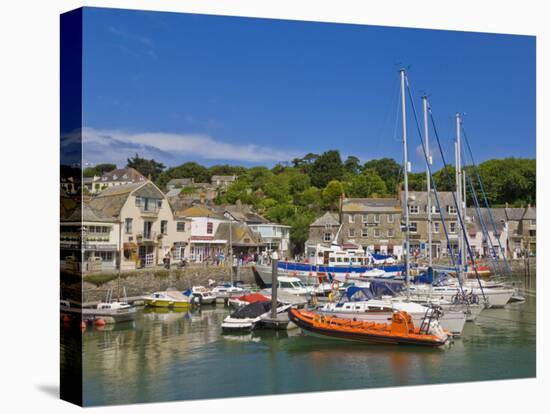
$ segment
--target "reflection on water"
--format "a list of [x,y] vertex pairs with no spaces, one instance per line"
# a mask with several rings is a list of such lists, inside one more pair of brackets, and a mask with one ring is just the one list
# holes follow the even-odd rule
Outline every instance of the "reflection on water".
[[128,323],[106,326],[102,331],[92,327],[83,334],[84,403],[91,405],[222,397],[435,383],[527,377],[535,376],[535,301],[533,297],[524,303],[508,305],[506,309],[484,310],[477,321],[466,325],[462,339],[456,340],[449,349],[436,349],[341,342],[305,336],[297,328],[286,332],[259,331],[243,335],[222,335],[220,324],[229,311],[220,306],[189,312],[178,312],[146,309],[140,312],[136,320]]

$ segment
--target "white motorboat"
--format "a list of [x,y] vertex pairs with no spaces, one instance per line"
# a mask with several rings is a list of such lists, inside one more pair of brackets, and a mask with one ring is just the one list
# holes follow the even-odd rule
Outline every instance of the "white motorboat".
[[[465,295],[476,295],[481,303],[486,302],[487,307],[503,307],[508,303],[515,292],[515,289],[509,288],[485,288],[465,286],[462,289]],[[462,292],[459,286],[449,285],[440,286],[424,285],[410,285],[410,294],[413,296],[425,299],[443,299],[454,303],[455,298],[462,296]]]
[[192,296],[195,300],[197,300],[199,304],[203,305],[212,304],[216,302],[216,297],[211,290],[203,286],[193,286],[190,291],[183,292],[185,294],[189,293],[188,296]]
[[225,299],[237,296],[241,296],[247,293],[247,290],[241,287],[229,283],[225,283],[221,285],[216,285],[212,287],[211,291],[217,299]]
[[[221,326],[224,333],[250,331],[255,329],[261,325],[262,318],[268,318],[271,314],[271,301],[265,301],[261,302],[255,302],[245,306],[237,310],[225,318]],[[277,309],[277,314],[284,312],[292,305],[284,305],[279,303]]]
[[[415,326],[419,326],[425,318],[433,312],[433,308],[428,307],[412,302],[407,302],[397,298],[385,297],[381,299],[374,299],[355,301],[346,301],[335,303],[327,303],[320,308],[318,312],[328,315],[337,317],[379,323],[387,323],[391,320],[392,316],[395,311],[403,311],[411,315]],[[442,327],[450,332],[454,335],[461,335],[466,319],[464,312],[453,310],[445,310],[442,314],[439,320]]]

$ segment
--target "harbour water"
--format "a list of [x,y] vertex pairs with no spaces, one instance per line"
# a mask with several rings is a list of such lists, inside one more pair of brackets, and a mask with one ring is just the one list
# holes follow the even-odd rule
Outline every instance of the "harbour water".
[[450,348],[438,349],[385,345],[371,345],[314,338],[302,335],[298,328],[284,332],[258,331],[248,335],[222,335],[220,324],[230,310],[218,305],[191,312],[153,311],[144,309],[134,322],[108,325],[101,330],[89,327],[83,334],[83,384],[85,405],[118,404],[335,390],[535,377],[536,373],[536,301],[534,296],[528,296],[526,302],[509,304],[503,309],[485,309],[474,323],[468,322],[460,339],[456,339]]

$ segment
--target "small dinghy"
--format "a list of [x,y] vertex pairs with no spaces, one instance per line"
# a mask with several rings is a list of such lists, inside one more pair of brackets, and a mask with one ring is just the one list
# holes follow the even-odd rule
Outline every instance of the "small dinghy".
[[449,333],[441,328],[436,316],[428,318],[421,323],[420,327],[415,327],[411,317],[408,313],[401,311],[394,312],[390,323],[376,323],[324,316],[314,312],[294,309],[288,311],[290,320],[307,333],[319,336],[347,340],[378,343],[417,345],[436,347],[444,345],[451,337]]

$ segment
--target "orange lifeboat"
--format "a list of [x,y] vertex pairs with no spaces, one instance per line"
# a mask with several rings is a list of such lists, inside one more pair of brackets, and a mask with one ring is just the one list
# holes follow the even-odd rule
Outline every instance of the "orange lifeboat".
[[411,316],[407,313],[400,311],[393,314],[391,322],[387,324],[362,321],[320,315],[314,312],[304,310],[290,309],[288,313],[291,321],[308,333],[340,339],[357,341],[392,344],[398,344],[419,345],[437,347],[444,345],[451,337],[449,333],[441,328],[436,318],[423,322],[423,329],[414,326]]

